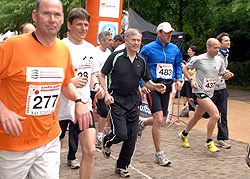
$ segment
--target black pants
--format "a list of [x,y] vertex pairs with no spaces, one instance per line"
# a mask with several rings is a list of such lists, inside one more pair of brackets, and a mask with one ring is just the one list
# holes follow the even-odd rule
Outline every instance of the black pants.
[[76,154],[78,147],[78,136],[75,126],[71,120],[61,120],[63,121],[59,121],[62,132],[60,136],[60,139],[63,139],[65,135],[68,124],[69,122],[69,136],[68,143],[69,149],[67,159],[70,160],[75,160],[76,158]]
[[117,161],[117,167],[120,168],[127,168],[131,162],[131,159],[133,155],[137,138],[138,125],[139,115],[140,113],[139,106],[141,103],[140,95],[136,94],[124,97],[125,96],[120,96],[116,94],[111,94],[114,98],[114,103],[110,105],[110,110],[111,126],[112,132],[104,137],[104,143],[105,147],[110,147],[114,144],[115,144],[119,143],[123,141],[123,143],[118,160]]
[[226,88],[219,90],[215,90],[213,95],[212,100],[217,107],[221,115],[221,117],[218,122],[218,131],[217,140],[228,140],[228,132],[227,115],[227,99],[229,95],[229,94]]

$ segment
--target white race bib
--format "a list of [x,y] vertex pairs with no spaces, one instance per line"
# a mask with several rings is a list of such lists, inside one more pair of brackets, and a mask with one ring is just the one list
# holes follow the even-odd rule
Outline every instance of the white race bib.
[[75,76],[78,77],[87,77],[89,80],[91,73],[92,67],[89,65],[74,65]]
[[57,84],[59,85],[29,85],[26,107],[26,115],[33,115],[35,116],[46,115],[50,114],[55,111],[56,106],[58,101],[61,89],[61,84]]
[[172,64],[170,64],[158,63],[157,66],[156,72],[157,78],[168,79],[172,79],[173,69],[173,68]]
[[218,79],[216,78],[205,78],[203,82],[203,90],[206,91],[213,91],[217,82]]

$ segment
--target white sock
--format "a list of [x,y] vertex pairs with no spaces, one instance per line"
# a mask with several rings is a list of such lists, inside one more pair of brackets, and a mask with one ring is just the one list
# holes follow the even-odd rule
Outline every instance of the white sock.
[[102,132],[98,132],[97,138],[100,139],[102,139],[103,133]]

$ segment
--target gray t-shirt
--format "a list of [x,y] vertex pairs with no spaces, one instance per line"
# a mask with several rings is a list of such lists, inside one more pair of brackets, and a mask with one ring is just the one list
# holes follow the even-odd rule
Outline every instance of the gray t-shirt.
[[[219,90],[224,89],[226,88],[226,84],[225,79],[224,79],[220,77],[221,78],[220,83],[219,81],[217,85],[216,83],[215,90]],[[219,52],[218,55],[223,61],[225,66],[225,69],[227,69],[228,65],[228,57],[229,55],[224,56],[224,55]]]
[[225,73],[225,66],[223,60],[218,56],[216,56],[212,58],[207,55],[207,53],[205,53],[198,56],[193,57],[191,61],[187,63],[187,67],[192,70],[195,68],[196,70],[195,80],[198,84],[199,87],[196,89],[193,88],[192,91],[194,93],[203,93],[207,94],[210,98],[212,97],[214,92],[216,83],[218,83],[219,79],[218,76]]

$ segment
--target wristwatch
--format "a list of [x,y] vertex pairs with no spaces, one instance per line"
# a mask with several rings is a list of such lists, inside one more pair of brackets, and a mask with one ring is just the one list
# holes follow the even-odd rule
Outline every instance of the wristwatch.
[[191,82],[193,79],[191,78],[187,81]]
[[85,104],[87,103],[87,99],[86,99],[82,97],[78,98],[76,101],[75,99],[75,103],[79,102],[83,102],[81,103]]

